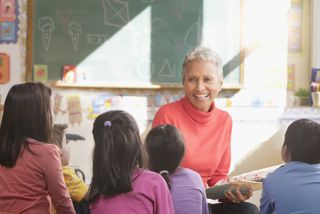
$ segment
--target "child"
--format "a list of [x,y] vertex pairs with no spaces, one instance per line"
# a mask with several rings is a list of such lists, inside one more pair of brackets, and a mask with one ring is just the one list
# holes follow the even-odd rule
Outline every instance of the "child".
[[75,213],[70,196],[63,180],[63,176],[60,162],[59,149],[54,145],[47,143],[51,141],[52,122],[51,101],[51,89],[40,83],[24,83],[12,86],[7,95],[4,105],[3,116],[0,129],[0,205],[0,213],[50,213],[50,197],[54,207],[58,214],[73,214]]
[[282,158],[286,164],[282,166],[273,172],[268,174],[264,183],[262,195],[260,202],[260,208],[261,214],[274,213],[319,213],[320,207],[319,199],[320,195],[320,124],[307,119],[301,119],[292,123],[288,128],[285,134],[285,137],[281,152]]
[[161,125],[152,129],[148,134],[145,141],[146,148],[149,158],[149,168],[153,171],[160,173],[167,183],[170,188],[175,214],[208,214],[208,208],[205,191],[202,180],[199,174],[192,170],[185,168],[181,168],[179,167],[185,152],[184,141],[177,128],[172,125]]
[[69,165],[70,157],[70,151],[66,137],[65,130],[68,127],[67,124],[55,124],[53,128],[53,135],[52,142],[60,148],[61,153],[60,155],[62,168],[63,170],[64,180],[68,189],[71,198],[76,206],[75,205],[76,211],[80,206],[81,205],[76,203],[80,203],[84,204],[81,206],[86,206],[86,204],[84,198],[86,195],[88,191],[88,185],[81,179],[76,175],[75,170],[71,167],[67,165]]
[[144,214],[174,214],[172,201],[169,190],[165,182],[159,174],[143,169],[144,161],[144,152],[139,133],[138,127],[133,117],[124,111],[109,111],[98,116],[95,120],[93,128],[93,134],[95,145],[93,155],[93,176],[89,191],[88,199],[90,204],[90,212],[93,214],[107,213]]

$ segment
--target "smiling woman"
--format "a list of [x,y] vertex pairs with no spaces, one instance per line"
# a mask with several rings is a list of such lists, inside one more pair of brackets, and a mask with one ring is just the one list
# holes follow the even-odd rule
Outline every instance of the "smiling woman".
[[208,112],[212,102],[217,95],[221,88],[221,84],[219,84],[219,81],[216,74],[215,76],[211,71],[216,69],[217,66],[212,63],[208,62],[194,62],[187,67],[189,67],[185,77],[184,84],[184,88],[185,94],[188,98],[192,105],[201,111]]
[[[182,163],[182,167],[189,168],[199,173],[205,186],[214,186],[218,181],[226,179],[230,165],[231,153],[230,149],[232,125],[232,119],[228,113],[216,107],[214,101],[221,89],[223,81],[222,66],[221,60],[218,54],[209,48],[201,47],[197,47],[190,51],[185,58],[183,65],[182,78],[183,88],[185,95],[182,99],[168,104],[161,107],[156,114],[153,123],[153,127],[164,124],[171,124],[178,128],[185,140],[186,152]],[[250,189],[249,194],[245,196],[241,194],[240,190],[241,186],[238,186],[235,194],[231,193],[231,188],[225,194],[226,198],[235,203],[223,203],[211,205],[211,210],[215,213],[243,213],[250,214],[259,212],[256,206],[252,204],[244,202],[243,201],[251,197],[252,193],[252,189]]]
[[223,81],[222,66],[222,62],[218,55],[212,51],[210,54],[210,49],[204,49],[198,48],[194,50],[194,51],[187,55],[185,61],[183,65],[183,86],[185,94],[194,107],[203,112],[208,112],[211,105],[215,98],[221,90]]

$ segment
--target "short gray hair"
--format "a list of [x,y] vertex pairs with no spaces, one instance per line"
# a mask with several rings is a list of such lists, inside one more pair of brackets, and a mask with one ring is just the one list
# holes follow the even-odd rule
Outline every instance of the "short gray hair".
[[193,61],[196,60],[209,62],[213,62],[217,66],[218,74],[222,81],[223,77],[223,65],[222,60],[217,52],[207,47],[197,47],[192,49],[191,49],[185,58],[182,67],[182,80],[184,83],[185,74],[185,70],[188,64]]

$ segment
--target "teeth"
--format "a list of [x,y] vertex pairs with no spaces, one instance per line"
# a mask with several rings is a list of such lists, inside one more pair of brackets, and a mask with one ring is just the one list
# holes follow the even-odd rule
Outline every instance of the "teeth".
[[201,95],[194,95],[196,98],[201,99],[207,98],[209,95],[207,94],[203,94]]

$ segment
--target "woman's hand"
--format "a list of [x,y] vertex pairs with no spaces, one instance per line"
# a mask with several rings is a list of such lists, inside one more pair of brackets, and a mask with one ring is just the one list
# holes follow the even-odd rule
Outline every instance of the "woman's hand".
[[252,186],[243,184],[232,183],[231,187],[227,190],[225,191],[225,195],[228,200],[234,203],[239,203],[244,201],[248,199],[252,196],[253,192]]

